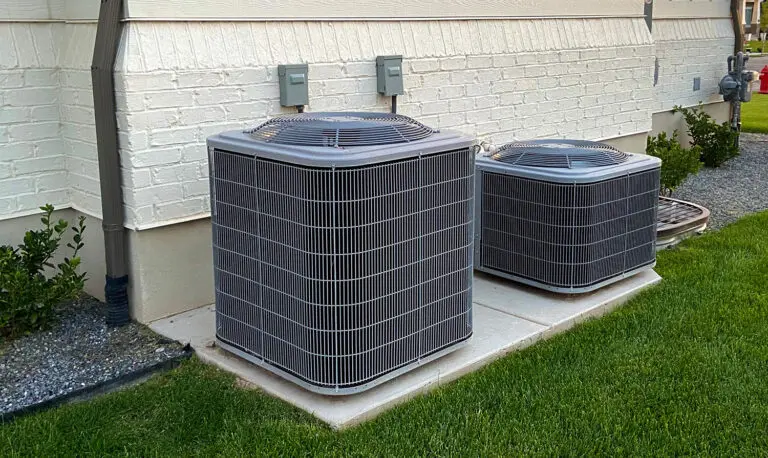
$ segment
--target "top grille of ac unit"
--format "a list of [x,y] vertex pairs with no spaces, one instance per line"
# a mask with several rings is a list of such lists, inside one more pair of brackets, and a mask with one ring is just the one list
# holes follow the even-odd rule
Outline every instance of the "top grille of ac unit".
[[345,148],[362,146],[399,144],[424,139],[434,134],[434,130],[408,117],[395,114],[372,112],[338,113],[307,113],[277,117],[248,132],[253,139],[270,143],[300,146],[331,147]]
[[227,132],[209,138],[216,289],[217,338],[222,347],[316,392],[334,395],[362,391],[456,348],[472,335],[472,275],[474,180],[473,140],[452,132],[436,132],[403,116],[372,113],[311,113],[278,118],[248,132]]
[[535,141],[511,143],[502,147],[490,158],[496,161],[516,166],[577,169],[612,166],[624,163],[628,160],[628,155],[606,144],[573,140],[537,140]]

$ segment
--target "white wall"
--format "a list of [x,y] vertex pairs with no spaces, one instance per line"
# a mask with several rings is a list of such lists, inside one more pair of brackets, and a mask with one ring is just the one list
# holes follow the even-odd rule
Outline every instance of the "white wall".
[[0,220],[34,212],[46,202],[61,207],[72,206],[94,216],[101,215],[90,68],[96,28],[95,22],[71,22],[62,18],[89,18],[98,16],[98,1],[25,0],[14,2],[1,2],[0,9]]
[[143,228],[187,218],[205,217],[209,212],[205,137],[222,131],[256,125],[272,115],[292,110],[280,108],[275,70],[279,63],[310,62],[310,110],[388,110],[389,99],[376,94],[375,56],[386,54],[404,54],[406,94],[399,99],[399,111],[435,127],[456,129],[501,143],[515,138],[558,137],[601,139],[650,131],[654,97],[652,82],[654,57],[650,34],[642,18],[608,19],[355,22],[241,22],[231,23],[129,22],[123,41],[117,78],[120,137],[130,226]]
[[64,207],[70,203],[68,188],[65,151],[59,133],[59,74],[57,63],[56,29],[61,24],[39,23],[0,23],[0,218],[32,211],[47,202]]
[[731,0],[655,0],[654,5],[654,18],[675,18],[680,19],[703,18],[730,18],[730,6]]
[[644,0],[446,0],[294,0],[290,2],[269,0],[125,0],[126,17],[159,20],[171,18],[178,20],[263,20],[286,19],[290,20],[359,19],[373,20],[380,19],[416,19],[547,17],[613,17],[642,16]]
[[[734,47],[734,32],[730,19],[660,19],[654,21],[653,37],[656,44],[656,54],[659,64],[659,79],[655,89],[656,100],[653,112],[670,111],[675,105],[694,106],[701,102],[706,103],[722,102],[722,96],[718,95],[718,83],[727,72],[727,57],[732,55]],[[695,77],[701,77],[701,91],[693,91]]]
[[[128,227],[143,229],[209,215],[205,137],[220,131],[255,125],[273,115],[293,111],[279,107],[276,67],[279,63],[310,62],[310,110],[388,110],[389,100],[376,94],[374,58],[381,54],[404,54],[406,93],[400,100],[400,111],[439,128],[454,128],[499,143],[515,138],[566,137],[605,139],[650,131],[652,114],[676,106],[719,101],[716,88],[734,41],[729,19],[689,18],[727,14],[728,0],[657,0],[653,38],[641,18],[402,21],[185,22],[147,21],[127,22],[120,50],[117,77],[118,118]],[[0,218],[22,214],[47,202],[69,206],[98,217],[100,213],[97,156],[89,69],[96,27],[94,23],[16,23],[0,23],[0,146]],[[637,1],[616,3],[594,0],[569,8],[568,14],[632,15]],[[48,15],[96,16],[98,1],[48,0]],[[11,17],[41,13],[42,0],[18,1]],[[537,3],[545,13],[561,3],[518,0],[520,16]],[[132,10],[150,16],[153,2],[127,0]],[[200,15],[211,3],[191,3],[180,14]],[[652,88],[653,57],[659,57],[660,83]],[[702,91],[693,92],[693,76],[702,77]],[[445,11],[426,9],[429,16],[446,15]],[[491,11],[501,16],[510,3]],[[361,3],[360,12],[374,11]],[[249,9],[260,2],[245,2]]]
[[61,25],[62,31],[59,41],[61,48],[58,64],[60,86],[61,138],[67,155],[66,160],[70,190],[70,201],[73,207],[90,215],[100,217],[101,213],[100,192],[92,87],[90,70],[96,33],[96,24],[68,24]]

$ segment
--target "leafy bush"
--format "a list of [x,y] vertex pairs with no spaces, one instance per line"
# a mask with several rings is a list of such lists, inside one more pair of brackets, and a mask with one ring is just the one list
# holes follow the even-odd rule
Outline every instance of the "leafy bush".
[[53,265],[52,260],[68,227],[67,221],[61,220],[55,223],[50,219],[55,207],[49,205],[40,208],[44,213],[41,219],[44,228],[26,232],[23,243],[16,248],[8,246],[0,246],[0,336],[13,336],[38,330],[47,326],[53,318],[54,307],[61,302],[77,298],[83,290],[86,274],[77,272],[81,261],[77,254],[83,247],[84,217],[80,217],[77,227],[72,227],[72,241],[66,244],[72,251],[71,257],[65,257],[63,262]]
[[685,108],[678,106],[674,107],[673,114],[678,112],[682,114],[688,126],[688,132],[692,139],[692,145],[701,147],[701,160],[707,167],[718,167],[728,160],[739,155],[738,142],[738,132],[733,131],[728,123],[719,124],[706,113],[701,105],[697,109]]
[[647,137],[647,144],[646,153],[662,160],[661,173],[661,190],[664,195],[671,196],[673,191],[690,175],[698,172],[702,165],[700,160],[701,154],[701,149],[698,145],[688,149],[683,148],[678,141],[678,132],[674,131],[672,138],[668,138],[667,134],[663,132],[656,137]]

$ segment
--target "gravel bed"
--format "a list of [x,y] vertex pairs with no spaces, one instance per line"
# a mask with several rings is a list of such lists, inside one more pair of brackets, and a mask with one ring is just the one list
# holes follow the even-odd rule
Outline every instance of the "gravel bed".
[[713,230],[719,229],[746,215],[768,209],[768,135],[744,133],[741,137],[741,154],[718,168],[703,168],[699,174],[691,177],[673,193],[673,197],[702,205],[711,211],[709,228]]
[[0,416],[44,402],[49,402],[81,390],[113,381],[119,378],[177,358],[187,353],[180,344],[168,340],[154,333],[144,326],[134,323],[118,328],[108,328],[105,323],[105,305],[95,299],[89,298],[62,307],[58,312],[58,320],[51,329],[20,338],[0,346]]

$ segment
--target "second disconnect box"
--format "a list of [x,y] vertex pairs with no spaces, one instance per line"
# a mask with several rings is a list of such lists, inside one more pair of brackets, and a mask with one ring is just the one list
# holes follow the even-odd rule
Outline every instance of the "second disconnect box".
[[378,92],[386,96],[400,95],[404,93],[402,62],[402,55],[393,55],[391,56],[378,56],[376,60],[377,66],[377,80]]

